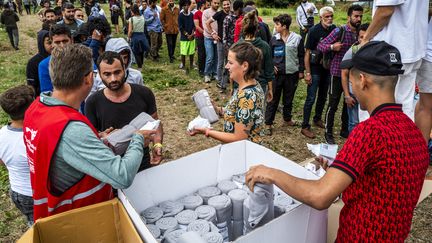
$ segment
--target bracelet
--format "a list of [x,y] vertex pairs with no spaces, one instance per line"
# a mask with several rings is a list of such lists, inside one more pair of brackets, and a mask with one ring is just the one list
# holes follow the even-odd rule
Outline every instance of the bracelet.
[[152,146],[153,150],[155,148],[163,148],[163,145],[160,143],[157,143],[153,144],[153,148]]

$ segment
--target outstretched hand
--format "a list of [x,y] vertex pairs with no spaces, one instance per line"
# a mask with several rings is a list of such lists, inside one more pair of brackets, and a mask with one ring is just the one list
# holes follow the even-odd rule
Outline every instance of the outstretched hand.
[[269,184],[273,184],[274,182],[272,178],[272,173],[274,169],[263,165],[258,165],[256,166],[252,166],[246,174],[246,184],[251,191],[253,192],[254,185],[257,183]]

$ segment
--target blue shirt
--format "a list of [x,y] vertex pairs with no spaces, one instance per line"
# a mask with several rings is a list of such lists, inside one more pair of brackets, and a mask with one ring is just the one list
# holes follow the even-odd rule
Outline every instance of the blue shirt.
[[[149,7],[144,11],[144,16],[146,24],[147,30],[149,31],[158,32],[162,32],[162,25],[160,21],[159,13],[157,10],[157,8],[153,9]],[[156,12],[157,13],[157,17],[154,17],[154,13]]]
[[53,91],[53,88],[51,79],[49,73],[49,64],[51,56],[48,56],[48,57],[42,60],[39,64],[38,69],[39,75],[40,87],[41,93],[44,92],[49,91]]

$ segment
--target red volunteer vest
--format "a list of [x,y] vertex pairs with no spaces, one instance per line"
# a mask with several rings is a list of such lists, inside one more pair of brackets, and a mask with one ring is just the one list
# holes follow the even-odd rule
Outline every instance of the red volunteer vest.
[[30,106],[26,112],[23,126],[24,138],[30,169],[30,174],[33,193],[34,205],[34,220],[77,208],[109,200],[113,197],[111,186],[96,179],[88,175],[86,175],[79,181],[65,191],[62,195],[56,196],[51,194],[51,184],[49,174],[50,166],[54,155],[63,132],[69,122],[74,121],[81,121],[88,125],[97,136],[97,132],[87,118],[71,107],[65,106],[49,106],[42,103],[39,96]]

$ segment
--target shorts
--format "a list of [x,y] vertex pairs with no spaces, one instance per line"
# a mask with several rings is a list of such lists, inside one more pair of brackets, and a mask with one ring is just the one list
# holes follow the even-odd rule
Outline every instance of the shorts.
[[115,14],[117,15],[112,15],[111,18],[112,25],[118,25],[119,23],[119,15]]
[[28,226],[31,226],[33,223],[33,199],[31,196],[27,196],[19,193],[12,190],[9,191],[12,200],[15,205],[21,212],[26,218],[28,223]]
[[432,62],[426,61],[428,60],[423,59],[420,67],[417,73],[417,78],[416,80],[419,90],[420,93],[432,93]]
[[195,40],[190,40],[192,41],[180,41],[180,55],[189,56],[194,54],[195,52],[196,47]]

